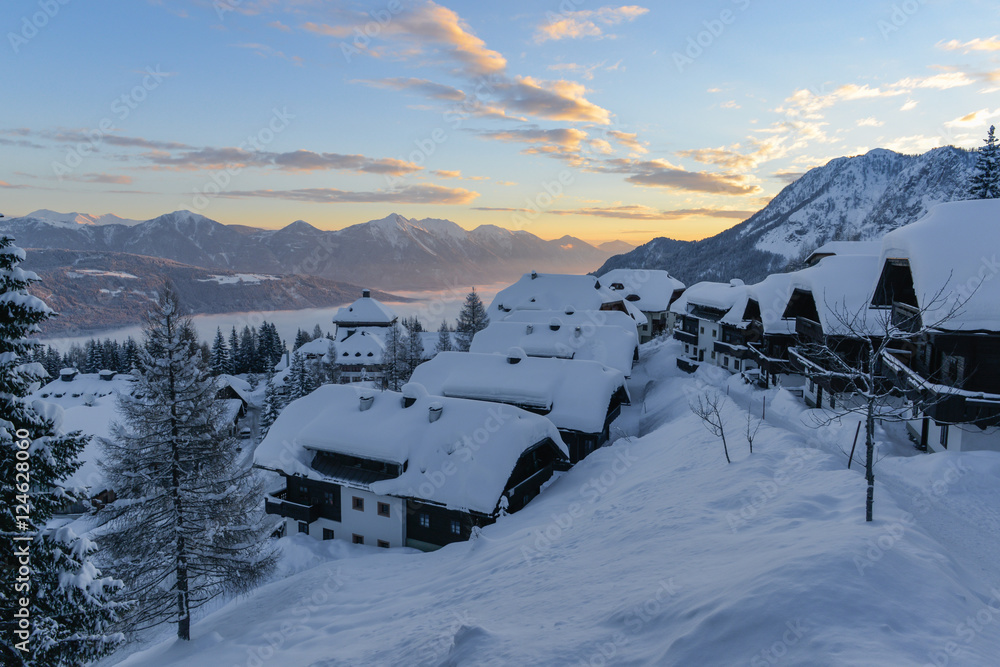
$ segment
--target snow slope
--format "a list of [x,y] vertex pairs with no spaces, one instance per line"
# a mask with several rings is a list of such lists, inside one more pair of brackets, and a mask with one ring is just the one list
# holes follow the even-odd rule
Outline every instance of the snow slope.
[[[656,342],[643,348],[642,370],[646,401],[621,419],[645,434],[597,451],[555,482],[522,511],[484,530],[480,538],[425,555],[392,551],[324,563],[264,587],[194,623],[191,643],[164,642],[132,655],[120,664],[194,667],[230,665],[525,665],[529,664],[786,665],[994,665],[1000,652],[1000,600],[989,591],[1000,582],[995,556],[1000,546],[995,508],[1000,506],[1000,455],[984,452],[918,455],[886,433],[876,485],[876,522],[864,524],[864,481],[858,466],[847,471],[841,450],[854,434],[854,422],[823,429],[812,429],[804,407],[784,391],[757,392],[713,369],[683,378],[673,365],[676,342]],[[687,408],[688,395],[711,384],[732,393],[726,404],[734,463],[726,465],[721,447]],[[767,418],[750,456],[739,431],[747,406],[757,411],[764,396],[768,398]]]

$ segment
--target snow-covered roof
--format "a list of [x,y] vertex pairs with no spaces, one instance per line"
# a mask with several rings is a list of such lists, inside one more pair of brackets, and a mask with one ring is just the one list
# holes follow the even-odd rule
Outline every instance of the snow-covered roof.
[[1000,289],[994,281],[1000,269],[994,253],[1000,246],[1000,199],[953,202],[935,205],[923,219],[888,233],[884,238],[878,267],[880,272],[888,259],[908,259],[918,304],[924,312],[922,317],[924,324],[932,324],[947,319],[939,328],[947,330],[979,330],[1000,331]]
[[792,291],[798,289],[812,294],[824,335],[846,335],[862,333],[878,334],[885,329],[881,312],[870,307],[880,267],[878,257],[862,255],[833,255],[820,260],[815,266],[790,274],[789,286]]
[[339,308],[332,321],[339,327],[348,327],[362,325],[388,325],[397,319],[397,314],[379,301],[369,296],[366,290],[363,296],[348,306]]
[[519,322],[528,323],[549,323],[553,317],[558,318],[565,324],[570,327],[591,325],[612,326],[617,326],[630,331],[637,331],[637,322],[626,313],[621,311],[597,310],[577,310],[571,307],[554,310],[516,310],[491,321]]
[[455,352],[444,352],[417,367],[410,380],[424,386],[432,394],[514,404],[546,412],[546,416],[559,428],[587,433],[601,432],[612,399],[616,392],[625,387],[625,377],[622,372],[593,361],[527,357],[519,350],[521,357],[517,363],[510,363],[507,354],[491,354]]
[[[406,388],[418,396],[413,404],[405,408],[402,393],[380,392],[343,385],[326,385],[286,406],[254,453],[255,465],[322,480],[325,476],[310,466],[316,452],[325,451],[398,464],[408,464],[400,477],[372,482],[366,486],[376,494],[418,498],[461,509],[492,514],[521,453],[549,437],[565,456],[567,451],[554,425],[548,419],[510,406],[432,396],[415,387]],[[369,408],[361,410],[362,396],[374,397]],[[431,422],[430,409],[441,409],[438,420]]]
[[383,338],[366,331],[360,331],[345,338],[336,344],[335,349],[336,363],[343,365],[363,364],[368,365],[380,363],[385,348]]
[[658,312],[667,310],[674,292],[685,288],[684,283],[670,275],[667,271],[661,270],[633,269],[613,269],[599,277],[602,284],[623,295],[626,300],[638,306],[644,312]]
[[726,312],[741,302],[745,303],[748,293],[748,288],[741,280],[734,280],[728,283],[706,282],[700,282],[686,289],[684,293],[671,306],[670,311],[680,314],[689,314],[694,308],[701,307]]
[[[512,347],[522,348],[528,356],[597,361],[609,367],[622,371],[626,377],[631,375],[634,353],[640,341],[633,321],[630,329],[612,325],[598,325],[599,319],[584,323],[575,313],[571,316],[552,315],[546,322],[529,323],[509,321],[492,322],[489,326],[475,334],[469,351],[479,353],[505,353]],[[596,315],[604,315],[605,311],[586,311]],[[631,321],[625,313],[616,313]]]
[[307,342],[295,350],[302,356],[326,356],[330,350],[335,345],[334,341],[324,337]]
[[840,256],[847,255],[878,255],[880,250],[881,245],[881,241],[832,241],[824,244],[813,251],[805,261],[806,265],[813,265],[821,259],[827,256],[836,255]]
[[79,374],[71,381],[56,379],[43,386],[33,393],[32,397],[59,404],[63,409],[83,404],[87,401],[96,398],[112,395],[116,392],[121,391],[127,393],[130,389],[131,376],[126,374],[118,374],[110,381],[101,379],[98,373]]
[[239,414],[243,407],[243,402],[237,399],[228,399],[223,401],[223,413],[226,423],[230,423],[235,422]]
[[[759,283],[749,286],[749,298],[753,299],[758,303],[764,334],[794,334],[796,330],[796,322],[794,318],[783,318],[793,289],[791,284],[796,274],[790,273],[771,274]],[[738,309],[734,307],[722,320],[730,323]]]
[[525,310],[561,310],[569,306],[579,310],[599,310],[603,304],[610,304],[622,301],[624,296],[613,292],[594,276],[566,274],[550,274],[531,272],[525,274],[515,283],[497,293],[486,313],[492,318],[498,317],[500,311]]
[[236,394],[246,403],[252,403],[251,398],[253,393],[248,382],[241,378],[228,374],[221,374],[215,378],[216,386],[220,389],[227,387],[231,387]]

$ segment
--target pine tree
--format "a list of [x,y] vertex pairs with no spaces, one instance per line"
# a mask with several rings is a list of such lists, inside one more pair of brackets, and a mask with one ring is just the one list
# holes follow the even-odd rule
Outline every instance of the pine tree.
[[319,324],[316,324],[313,331],[312,335],[312,339],[315,340],[319,339],[323,337],[323,333],[321,328]]
[[385,337],[383,354],[381,363],[384,375],[384,387],[397,392],[409,378],[407,358],[407,344],[406,337],[398,322],[393,322]]
[[261,411],[260,420],[260,435],[261,439],[266,436],[269,429],[279,415],[284,406],[284,402],[275,385],[272,372],[267,379],[265,387],[264,399]]
[[293,351],[299,349],[303,345],[311,341],[309,334],[301,329],[298,329],[296,335],[293,346]]
[[217,332],[211,350],[211,373],[216,376],[229,372],[231,367],[228,349],[221,328],[217,328]]
[[407,379],[411,376],[414,371],[423,361],[425,352],[421,335],[422,331],[414,330],[410,330],[406,337],[406,375]]
[[251,371],[255,355],[255,344],[252,333],[249,327],[246,325],[241,333],[239,351],[238,356],[234,364],[236,374],[243,374]]
[[[53,531],[44,527],[59,506],[78,498],[61,484],[80,467],[78,456],[87,440],[78,432],[60,436],[51,418],[41,413],[26,399],[30,384],[43,376],[41,367],[23,363],[36,345],[28,337],[38,332],[38,325],[52,315],[50,309],[39,299],[28,294],[28,288],[38,277],[18,267],[26,255],[9,237],[0,237],[0,471],[0,540],[6,552],[0,572],[0,662],[4,665],[74,665],[95,660],[110,651],[125,638],[109,631],[125,604],[116,599],[122,583],[102,575],[92,562],[93,542],[77,536],[68,526]],[[27,558],[31,588],[25,589],[25,574],[18,570]],[[22,598],[27,601],[25,627],[20,624]]]
[[141,355],[130,395],[119,395],[118,411],[123,421],[112,425],[110,438],[101,440],[106,454],[102,466],[109,484],[119,499],[101,511],[108,558],[121,569],[129,593],[138,600],[137,611],[128,618],[130,628],[137,630],[175,621],[179,639],[190,640],[191,612],[220,595],[250,590],[267,576],[276,561],[260,502],[263,490],[249,468],[240,464],[235,444],[227,435],[222,402],[215,399],[215,383],[183,338],[191,320],[182,316],[175,293],[167,288],[148,317],[145,332],[151,351]]
[[490,322],[484,306],[474,287],[467,296],[457,322],[456,331],[456,346],[459,351],[468,351],[475,333],[485,328]]
[[438,330],[438,340],[435,349],[435,354],[442,352],[453,350],[451,330],[448,324],[447,320],[443,320]]
[[995,135],[995,126],[991,125],[988,131],[987,137],[984,141],[985,145],[978,149],[974,174],[970,180],[969,191],[970,197],[974,199],[993,199],[1000,198],[1000,153]]
[[130,335],[123,346],[124,353],[123,366],[123,372],[128,373],[135,367],[139,359],[140,348],[134,339]]
[[310,385],[309,376],[304,357],[296,351],[292,353],[288,372],[286,376],[285,385],[288,390],[287,394],[290,402],[310,393]]

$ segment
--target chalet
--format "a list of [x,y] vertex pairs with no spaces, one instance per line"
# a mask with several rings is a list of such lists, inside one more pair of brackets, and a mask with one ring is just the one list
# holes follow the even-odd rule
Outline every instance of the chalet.
[[890,232],[883,239],[878,268],[878,280],[872,301],[873,306],[888,314],[896,328],[920,334],[913,341],[898,345],[884,359],[884,371],[910,400],[919,398],[922,409],[915,408],[907,427],[921,448],[933,450],[1000,450],[1000,292],[993,281],[1000,270],[994,251],[1000,246],[1000,200],[973,200],[936,205],[923,219]]
[[636,305],[645,317],[638,327],[641,344],[661,335],[672,335],[677,315],[670,310],[670,305],[680,297],[685,288],[684,283],[671,276],[667,271],[640,269],[612,269],[600,277],[601,282],[614,292],[622,294],[626,301]]
[[252,392],[248,382],[238,377],[227,374],[221,374],[215,378],[217,390],[216,398],[220,400],[235,401],[239,403],[240,407],[238,412],[237,419],[245,416],[251,403],[251,396]]
[[491,320],[502,319],[504,314],[517,310],[562,310],[569,307],[579,311],[592,310],[625,312],[638,322],[645,318],[639,308],[605,286],[594,275],[546,274],[533,271],[524,275],[514,284],[498,292],[487,311]]
[[411,379],[436,395],[506,404],[545,416],[557,427],[568,448],[570,462],[575,463],[610,440],[611,423],[619,416],[622,405],[630,404],[624,373],[593,361],[530,357],[521,349],[515,347],[506,354],[444,352],[417,367]]
[[[746,313],[749,299],[747,286],[741,280],[735,279],[727,283],[700,282],[687,289],[670,307],[678,319],[672,336],[684,344],[684,353],[676,359],[678,367],[687,372],[693,372],[702,363],[708,363],[739,372],[745,370],[745,361],[750,357],[746,351],[746,315],[752,317],[753,313]],[[722,322],[732,310],[733,315]]]
[[390,329],[398,320],[397,314],[381,302],[371,297],[370,290],[364,289],[362,293],[362,297],[350,305],[339,309],[332,321],[336,325],[335,344],[335,364],[339,367],[341,382],[348,383],[372,381],[378,384],[383,382],[384,374],[382,363],[382,357],[385,347],[384,340]]
[[335,351],[335,344],[333,340],[325,337],[321,337],[305,343],[295,350],[307,361],[312,362],[320,361],[332,363],[332,357],[331,352]]
[[502,510],[515,513],[534,497],[568,453],[550,420],[513,407],[430,395],[420,386],[410,383],[401,392],[382,392],[341,385],[325,385],[291,404],[283,411],[253,455],[257,467],[279,473],[285,485],[266,497],[266,512],[283,517],[285,530],[305,533],[319,539],[340,539],[387,548],[406,546],[428,551],[469,538],[475,528],[492,523]]
[[600,323],[607,320],[605,311],[586,311],[582,314],[570,308],[561,313],[550,311],[529,311],[534,313],[545,312],[551,316],[544,322],[521,322],[506,320],[492,322],[484,329],[475,334],[469,352],[502,354],[514,347],[522,349],[530,357],[547,357],[596,361],[622,372],[626,377],[630,377],[634,362],[638,359],[638,336],[635,322],[622,313],[614,313],[623,317],[630,323],[628,328]]
[[[796,346],[788,348],[788,356],[791,367],[804,375],[831,370],[825,362],[808,353],[811,344],[824,346],[855,368],[863,365],[870,340],[885,336],[885,328],[877,311],[870,308],[874,285],[878,274],[878,256],[857,254],[829,256],[813,266],[793,274],[790,285],[791,289],[783,319],[795,321]],[[808,405],[816,407],[836,407],[836,403],[854,392],[854,387],[846,379],[834,378],[807,379],[804,389],[804,399]]]

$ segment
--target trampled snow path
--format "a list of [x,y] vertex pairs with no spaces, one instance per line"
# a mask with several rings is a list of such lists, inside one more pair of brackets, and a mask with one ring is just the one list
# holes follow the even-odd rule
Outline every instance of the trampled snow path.
[[[591,664],[726,665],[994,665],[1000,652],[1000,600],[989,600],[998,569],[982,556],[1000,552],[1000,534],[952,520],[947,538],[939,532],[952,512],[995,522],[1000,480],[1000,454],[982,453],[888,457],[879,464],[886,484],[877,488],[876,522],[864,524],[864,477],[844,468],[843,455],[775,422],[762,427],[751,457],[737,437],[727,466],[721,447],[687,408],[687,396],[701,380],[673,373],[674,343],[644,347],[643,369],[653,381],[641,421],[651,432],[597,451],[559,479],[522,511],[486,529],[479,539],[426,554],[383,552],[325,563],[264,587],[195,622],[191,643],[166,642],[132,655],[123,664],[204,666]],[[913,491],[945,488],[929,510],[915,512]],[[794,401],[778,401],[774,413],[794,423]],[[730,401],[729,417],[739,420],[742,408]],[[901,525],[904,510],[917,519]]]

